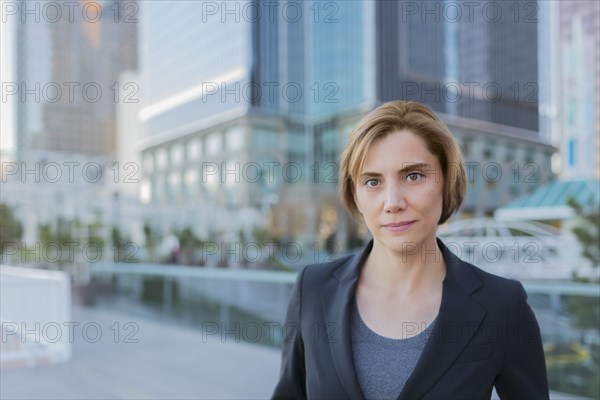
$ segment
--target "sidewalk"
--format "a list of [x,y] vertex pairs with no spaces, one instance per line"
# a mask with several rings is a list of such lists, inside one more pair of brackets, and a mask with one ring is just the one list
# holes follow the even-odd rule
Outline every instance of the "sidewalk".
[[17,399],[202,399],[264,399],[269,397],[276,382],[280,359],[279,350],[236,341],[234,335],[225,336],[223,341],[219,335],[203,337],[201,330],[172,325],[165,321],[130,316],[111,310],[73,306],[73,321],[81,324],[73,327],[71,333],[66,326],[62,334],[73,334],[73,358],[67,363],[31,368],[6,369],[1,371],[0,398],[4,400]]
[[[220,334],[203,336],[199,329],[173,324],[166,319],[158,319],[150,313],[146,315],[131,308],[132,314],[101,308],[87,308],[73,306],[73,321],[81,324],[73,328],[73,359],[67,363],[31,368],[0,369],[0,400],[23,399],[31,400],[46,399],[268,399],[276,382],[280,363],[280,352],[276,349],[236,341],[234,334],[230,333],[222,338]],[[550,398],[554,400],[581,399],[580,397],[551,392]],[[91,322],[84,334],[83,326]],[[70,334],[66,326],[62,334]],[[492,399],[499,399],[494,390]]]

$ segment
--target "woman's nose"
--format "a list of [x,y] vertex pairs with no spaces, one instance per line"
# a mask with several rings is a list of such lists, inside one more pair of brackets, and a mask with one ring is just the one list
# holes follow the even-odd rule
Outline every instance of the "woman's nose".
[[385,198],[384,209],[385,212],[396,212],[402,209],[406,209],[406,195],[404,189],[396,185],[390,185],[386,192]]

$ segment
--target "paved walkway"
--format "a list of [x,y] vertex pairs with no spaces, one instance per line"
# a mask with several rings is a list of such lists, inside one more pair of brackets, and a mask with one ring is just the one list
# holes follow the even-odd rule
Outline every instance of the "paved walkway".
[[[280,358],[280,354],[277,349],[236,341],[235,330],[223,336],[219,333],[203,336],[199,329],[180,325],[150,313],[144,314],[139,306],[122,313],[105,308],[87,308],[74,305],[73,320],[81,325],[74,327],[73,358],[67,363],[31,368],[0,369],[0,400],[23,399],[31,400],[52,399],[234,399],[268,399],[277,380]],[[551,392],[551,399],[582,399],[579,397]],[[95,323],[84,335],[81,327],[90,322]],[[254,335],[254,331],[248,330],[245,335]],[[97,326],[103,331],[98,337]],[[492,399],[499,399],[494,391]]]
[[[264,399],[269,397],[276,382],[280,359],[279,350],[253,344],[237,343],[233,333],[222,339],[219,334],[204,337],[199,329],[176,326],[166,321],[136,317],[110,310],[97,308],[84,308],[76,306],[73,310],[73,320],[82,324],[74,329],[73,358],[67,363],[31,368],[3,369],[0,373],[0,398],[4,400],[19,399]],[[88,328],[85,336],[81,328],[88,322],[97,323]],[[97,326],[103,331],[97,342],[93,343],[97,336]],[[115,332],[120,332],[115,342]],[[128,343],[137,338],[138,343]],[[63,334],[69,334],[66,327]]]

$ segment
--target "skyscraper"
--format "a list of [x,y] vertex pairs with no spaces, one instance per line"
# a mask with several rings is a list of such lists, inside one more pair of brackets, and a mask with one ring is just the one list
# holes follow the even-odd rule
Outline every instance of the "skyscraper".
[[562,136],[560,140],[560,146],[563,151],[562,176],[567,179],[600,178],[600,3],[593,1],[564,1],[559,3],[560,28],[561,108]]
[[[154,204],[182,203],[205,206],[194,215],[206,223],[195,225],[217,229],[214,212],[209,211],[209,203],[232,208],[254,207],[265,210],[272,205],[275,192],[279,193],[279,205],[286,208],[280,215],[307,223],[300,204],[310,201],[309,164],[333,162],[339,145],[337,127],[340,113],[352,111],[370,97],[374,99],[367,60],[373,53],[364,21],[369,16],[370,3],[356,2],[331,3],[294,1],[274,2],[253,0],[220,3],[170,2],[142,2],[141,68],[144,97],[140,117],[144,128],[141,143],[146,187]],[[281,167],[290,162],[300,168],[298,179],[287,183]],[[243,167],[254,163],[260,168],[257,180],[243,179]]]
[[[477,14],[454,22],[441,8],[457,2],[355,1],[315,2],[250,0],[218,3],[176,2],[141,2],[141,60],[143,100],[139,117],[143,124],[143,138],[138,145],[142,153],[144,187],[154,205],[172,207],[167,219],[174,227],[193,226],[203,238],[217,232],[234,232],[244,223],[237,213],[246,208],[261,211],[250,223],[260,223],[270,217],[270,227],[276,235],[298,238],[317,234],[320,240],[346,228],[336,189],[338,156],[352,128],[365,113],[384,101],[402,99],[421,101],[447,117],[475,163],[483,156],[490,162],[501,161],[506,168],[518,162],[543,165],[542,182],[548,179],[546,165],[553,149],[539,139],[537,101],[537,24],[515,21],[510,9],[503,9],[505,19],[490,23],[490,16],[482,13],[482,6],[499,7],[497,2],[478,2]],[[508,198],[529,189],[528,185],[508,185],[507,178],[502,182],[480,182],[473,186],[465,207],[471,215],[488,215]],[[416,11],[407,7],[438,7],[439,18],[427,9]],[[489,194],[485,202],[477,201],[482,192]]]
[[30,150],[42,150],[81,153],[91,155],[109,155],[115,152],[115,102],[126,101],[127,94],[131,94],[137,89],[131,86],[129,93],[118,85],[118,76],[122,71],[137,68],[137,25],[133,11],[137,9],[137,1],[103,3],[91,1],[76,3],[53,3],[51,8],[39,2],[18,4],[18,13],[7,17],[15,18],[16,36],[16,82],[11,82],[15,91],[17,114],[17,152],[21,158]]
[[[521,3],[498,2],[486,0],[481,2],[451,2],[444,0],[414,2],[401,0],[397,2],[387,1],[377,2],[377,78],[378,100],[385,101],[399,98],[424,102],[437,111],[453,115],[507,125],[534,131],[538,131],[537,20]],[[536,7],[534,2],[528,2],[530,6]]]

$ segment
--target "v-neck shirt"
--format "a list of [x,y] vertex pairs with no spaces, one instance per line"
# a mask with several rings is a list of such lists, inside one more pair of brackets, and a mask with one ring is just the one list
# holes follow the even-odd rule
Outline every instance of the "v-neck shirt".
[[366,399],[394,399],[398,397],[421,355],[427,341],[437,322],[438,316],[426,328],[415,323],[403,324],[403,332],[410,331],[413,336],[399,339],[395,339],[382,336],[371,330],[362,319],[359,312],[356,297],[352,300],[351,332],[354,363],[359,384]]

